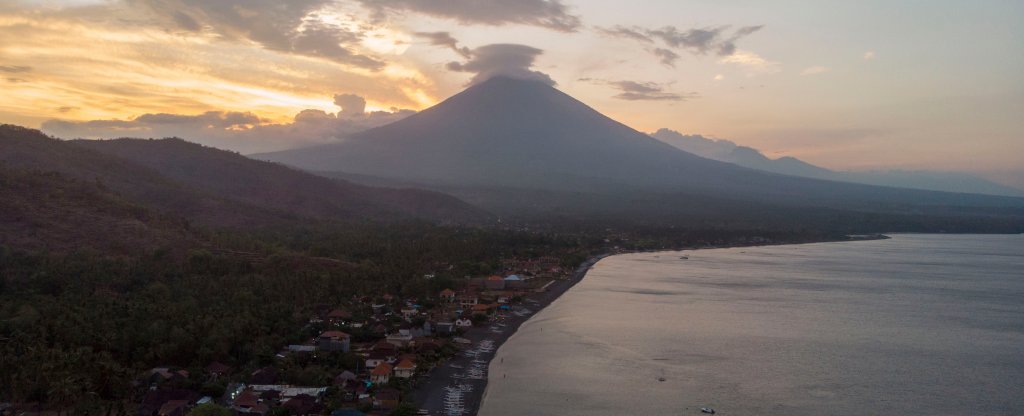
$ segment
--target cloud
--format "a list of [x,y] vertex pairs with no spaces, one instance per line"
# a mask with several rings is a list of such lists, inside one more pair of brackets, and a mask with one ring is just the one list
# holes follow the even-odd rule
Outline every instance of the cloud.
[[521,24],[542,27],[563,32],[575,32],[581,25],[580,18],[569,13],[568,7],[559,0],[377,0],[356,0],[381,16],[391,12],[412,12],[440,18],[451,19],[464,24],[479,24],[499,26],[510,24]]
[[360,116],[365,113],[366,101],[363,97],[352,94],[339,94],[334,96],[334,104],[342,109],[337,115],[338,118],[351,118]]
[[648,29],[640,27],[631,27],[617,26],[610,28],[597,28],[598,32],[608,36],[630,39],[646,43],[652,43],[658,40],[669,47],[679,50],[685,50],[693,54],[704,55],[712,52],[720,56],[729,56],[736,52],[736,42],[762,29],[764,25],[745,26],[730,32],[731,26],[724,26],[697,28],[682,30],[674,26],[666,26],[655,29]]
[[734,64],[744,67],[754,72],[767,73],[773,73],[781,71],[781,65],[777,62],[767,60],[755,53],[747,51],[739,50],[732,54],[721,59],[720,63]]
[[467,47],[458,47],[458,41],[448,32],[416,32],[414,35],[421,38],[427,39],[431,45],[447,47],[463,57],[468,59],[472,57],[472,51]]
[[875,51],[866,51],[865,53],[864,51],[863,58],[865,60],[871,60],[875,59],[876,55]]
[[621,26],[614,26],[616,27],[608,28],[598,27],[596,30],[600,33],[609,36],[629,39],[649,43],[653,43],[654,41],[649,35],[645,34],[643,29],[637,28],[632,28]]
[[653,54],[658,57],[661,63],[668,66],[674,67],[676,61],[681,57],[678,54],[668,49],[660,48],[656,48],[652,50]]
[[143,6],[154,12],[157,17],[173,27],[186,32],[197,32],[208,30],[228,39],[252,41],[270,50],[327,59],[336,62],[372,70],[382,69],[386,64],[376,58],[357,53],[357,47],[364,36],[362,28],[330,22],[320,13],[335,3],[331,0],[295,0],[284,2],[276,0],[229,0],[207,1],[185,0],[133,0],[132,4]]
[[194,115],[161,113],[145,114],[129,120],[92,120],[86,121],[50,120],[42,123],[42,130],[53,135],[66,138],[95,138],[140,137],[145,138],[180,137],[215,147],[249,153],[279,150],[340,141],[352,134],[399,120],[415,113],[410,110],[401,110],[365,112],[366,100],[359,96],[348,94],[335,95],[335,103],[341,108],[337,115],[320,110],[309,109],[299,112],[290,123],[273,123],[250,112],[210,111]]
[[801,71],[800,75],[805,76],[811,76],[820,74],[831,71],[831,69],[827,67],[823,66],[813,66],[806,68],[802,71]]
[[614,98],[632,101],[685,101],[699,96],[695,93],[680,94],[666,91],[664,86],[659,84],[650,82],[622,81],[613,81],[591,80],[596,83],[606,84],[620,91],[620,93],[612,97]]
[[503,76],[521,79],[533,80],[543,82],[549,85],[556,85],[555,81],[547,74],[531,69],[535,61],[544,51],[526,45],[510,44],[493,44],[477,48],[471,51],[469,60],[464,63],[452,62],[446,65],[447,69],[457,72],[465,72],[475,74],[469,85],[477,84],[497,76]]
[[12,66],[0,65],[0,72],[9,73],[24,73],[32,71],[32,67],[26,66]]
[[709,138],[699,135],[685,135],[670,129],[663,128],[649,135],[653,137],[688,152],[711,159],[727,161],[731,159],[735,150],[740,146],[729,140]]

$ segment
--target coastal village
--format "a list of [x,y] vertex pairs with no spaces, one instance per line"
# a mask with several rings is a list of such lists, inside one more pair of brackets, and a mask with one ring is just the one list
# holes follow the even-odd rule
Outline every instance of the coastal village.
[[458,287],[449,287],[422,298],[403,298],[387,293],[341,300],[335,305],[320,305],[301,331],[310,335],[302,342],[280,345],[277,353],[261,368],[235,368],[230,362],[211,362],[204,369],[167,367],[152,368],[137,379],[138,388],[146,389],[136,410],[139,416],[227,415],[280,416],[330,415],[335,416],[427,414],[470,415],[480,403],[470,403],[470,391],[486,382],[487,356],[494,356],[495,333],[507,336],[541,306],[541,301],[555,284],[566,290],[575,274],[554,256],[531,259],[508,259],[501,262],[503,273],[486,276],[466,277]]

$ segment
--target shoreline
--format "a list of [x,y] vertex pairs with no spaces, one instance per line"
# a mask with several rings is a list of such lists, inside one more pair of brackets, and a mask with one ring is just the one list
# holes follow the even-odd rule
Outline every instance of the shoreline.
[[[413,403],[417,408],[427,410],[429,415],[447,415],[445,404],[446,389],[458,386],[470,386],[468,390],[462,390],[460,395],[464,408],[464,412],[450,414],[477,415],[486,396],[491,362],[505,342],[518,331],[519,327],[556,300],[582,280],[594,265],[605,258],[617,255],[660,252],[677,252],[697,250],[805,244],[883,240],[892,238],[883,234],[851,235],[844,239],[796,242],[739,244],[728,244],[716,246],[619,251],[600,254],[589,258],[578,266],[569,279],[563,280],[556,280],[546,292],[530,297],[527,308],[532,312],[526,315],[506,314],[506,319],[498,331],[493,330],[496,324],[492,322],[488,327],[476,327],[463,336],[471,341],[475,349],[483,340],[492,346],[485,351],[479,351],[472,357],[460,354],[430,370],[428,380],[413,390],[410,395]],[[483,367],[484,371],[483,378],[467,378],[461,375],[471,366]]]
[[516,332],[520,326],[549,305],[582,280],[590,269],[600,260],[618,253],[605,253],[590,258],[577,267],[570,278],[565,280],[555,280],[546,291],[530,297],[526,307],[532,312],[523,316],[509,312],[499,331],[494,332],[495,323],[491,323],[488,327],[475,327],[462,337],[471,340],[474,347],[478,347],[482,341],[489,342],[493,347],[487,351],[481,351],[473,357],[460,354],[430,370],[428,380],[414,390],[411,394],[413,404],[419,408],[427,410],[430,415],[448,415],[445,411],[445,399],[446,389],[455,385],[468,385],[472,388],[462,394],[465,411],[462,415],[474,415],[478,413],[486,393],[488,374],[480,378],[468,378],[460,376],[466,368],[476,365],[488,369],[499,348]]

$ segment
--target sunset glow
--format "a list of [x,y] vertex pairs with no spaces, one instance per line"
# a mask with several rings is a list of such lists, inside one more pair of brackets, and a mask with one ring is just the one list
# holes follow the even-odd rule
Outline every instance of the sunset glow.
[[[1020,54],[1024,33],[1013,17],[1024,13],[1019,3],[998,1],[972,5],[937,1],[924,10],[881,2],[718,7],[697,2],[645,1],[622,13],[608,2],[569,2],[564,9],[457,11],[406,1],[402,7],[373,7],[371,2],[319,0],[273,7],[252,3],[205,5],[189,1],[62,1],[32,2],[5,0],[0,1],[0,59],[4,84],[0,115],[4,122],[38,127],[48,120],[130,120],[148,113],[194,115],[212,111],[253,113],[266,123],[289,123],[303,109],[337,112],[332,96],[351,93],[365,98],[367,111],[422,110],[459,91],[473,75],[449,70],[449,63],[466,61],[468,50],[493,43],[517,43],[541,49],[534,68],[550,76],[561,89],[642,132],[662,128],[728,139],[775,156],[793,156],[834,168],[1017,170],[1024,164],[1024,130],[1017,115],[1024,107],[1024,54]],[[238,150],[269,150],[294,146],[281,141],[254,146],[239,144]],[[878,7],[895,9],[891,17],[864,25]],[[643,95],[621,90],[624,85],[647,85],[654,94]],[[968,40],[984,34],[982,45]]]

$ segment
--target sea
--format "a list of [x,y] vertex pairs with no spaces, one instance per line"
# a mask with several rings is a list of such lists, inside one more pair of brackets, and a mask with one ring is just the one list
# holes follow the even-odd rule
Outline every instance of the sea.
[[882,240],[716,249],[616,255],[599,261],[576,286],[525,323],[499,350],[491,363],[480,415],[700,415],[702,407],[727,415],[1024,415],[1024,235],[963,235],[901,234]]

